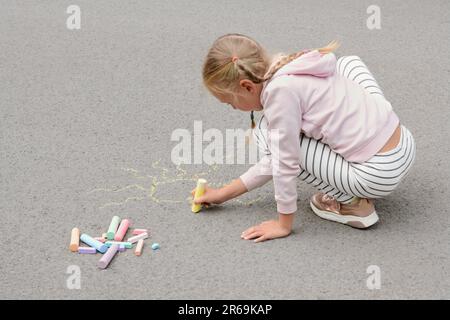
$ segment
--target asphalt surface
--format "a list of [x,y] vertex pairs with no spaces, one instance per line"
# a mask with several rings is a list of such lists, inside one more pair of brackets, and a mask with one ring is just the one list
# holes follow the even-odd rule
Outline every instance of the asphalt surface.
[[[0,276],[0,299],[292,299],[413,299],[450,298],[449,171],[449,49],[450,5],[448,1],[376,1],[381,10],[381,30],[369,30],[366,25],[368,1],[165,1],[2,1],[0,13],[0,192],[1,233]],[[286,238],[257,244],[239,239],[243,230],[262,221],[277,217],[271,183],[236,200],[197,214],[191,213],[187,198],[198,177],[202,176],[212,183],[225,183],[239,176],[250,165],[187,165],[177,169],[171,161],[171,133],[178,128],[193,130],[194,120],[203,120],[203,129],[249,128],[248,115],[223,105],[208,95],[201,83],[201,68],[204,56],[215,38],[230,31],[251,35],[272,52],[290,52],[324,45],[333,39],[339,39],[342,44],[336,55],[359,55],[374,74],[404,125],[413,133],[417,146],[416,162],[410,174],[393,194],[375,203],[382,221],[371,229],[362,231],[320,219],[309,208],[308,199],[315,190],[298,181],[298,211],[293,234]],[[113,215],[130,218],[136,227],[149,228],[151,233],[141,258],[128,251],[118,255],[107,270],[101,271],[96,266],[100,255],[79,255],[68,251],[70,231],[74,226],[95,237],[105,232]],[[66,7],[75,3],[81,7],[81,30],[68,30]],[[367,285],[367,268],[372,265],[381,268],[380,289],[370,290]],[[77,266],[81,273],[81,289],[68,289],[69,266]],[[161,249],[153,252],[149,245],[154,242],[160,243]]]

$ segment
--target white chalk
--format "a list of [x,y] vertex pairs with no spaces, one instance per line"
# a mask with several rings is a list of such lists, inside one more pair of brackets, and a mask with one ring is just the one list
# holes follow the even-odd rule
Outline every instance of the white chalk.
[[127,241],[127,242],[134,243],[142,239],[144,239],[148,238],[148,234],[145,232],[143,233],[142,233],[133,237],[128,238]]

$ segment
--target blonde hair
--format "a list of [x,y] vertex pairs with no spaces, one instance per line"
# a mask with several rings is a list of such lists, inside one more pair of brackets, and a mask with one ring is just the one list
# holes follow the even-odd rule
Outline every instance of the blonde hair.
[[[235,101],[237,100],[239,85],[239,81],[243,79],[248,79],[255,83],[261,83],[270,79],[280,68],[310,50],[305,50],[287,55],[283,53],[271,55],[256,41],[250,37],[236,33],[230,33],[217,38],[212,45],[208,52],[203,65],[202,76],[204,85],[213,95],[222,94],[230,94]],[[332,52],[339,47],[338,41],[332,41],[327,46],[317,49],[320,53],[324,54]],[[252,127],[254,127],[253,118],[252,116]]]
[[[237,102],[239,94],[239,81],[243,79],[248,79],[255,83],[261,83],[270,79],[280,68],[299,57],[303,54],[312,50],[305,50],[290,54],[279,53],[271,55],[256,41],[249,37],[239,33],[228,33],[216,39],[209,50],[203,65],[203,83],[210,93],[215,96],[222,94],[226,95],[230,94],[234,102]],[[325,54],[335,51],[339,46],[338,41],[332,41],[327,46],[313,50],[318,50],[321,54]],[[253,110],[250,115],[252,130],[255,126]]]

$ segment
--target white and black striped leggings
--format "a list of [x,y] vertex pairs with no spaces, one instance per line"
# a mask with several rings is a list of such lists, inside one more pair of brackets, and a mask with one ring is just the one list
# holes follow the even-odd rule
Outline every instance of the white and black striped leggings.
[[[346,161],[341,155],[332,151],[328,145],[300,133],[301,154],[300,161],[301,172],[299,178],[312,185],[322,192],[331,196],[341,203],[349,203],[354,197],[369,198],[381,198],[390,194],[399,184],[402,179],[407,175],[415,160],[416,147],[412,134],[405,126],[401,125],[401,136],[399,144],[392,150],[377,154],[364,163],[355,163]],[[337,72],[363,86],[369,93],[384,96],[379,86],[365,64],[356,56],[344,56],[337,60]],[[262,114],[254,131],[255,140],[259,147],[268,152],[267,139],[267,121]]]

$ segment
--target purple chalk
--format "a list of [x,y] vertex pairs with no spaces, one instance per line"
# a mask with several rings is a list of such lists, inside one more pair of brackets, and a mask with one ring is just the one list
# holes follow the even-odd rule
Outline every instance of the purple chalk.
[[95,248],[91,247],[79,247],[78,250],[79,253],[82,254],[94,254],[98,251]]
[[119,245],[118,251],[121,252],[122,252],[126,251],[126,247],[123,245]]
[[112,244],[106,252],[100,260],[99,259],[98,266],[99,268],[104,269],[107,267],[117,252],[119,248],[119,245],[115,244]]

